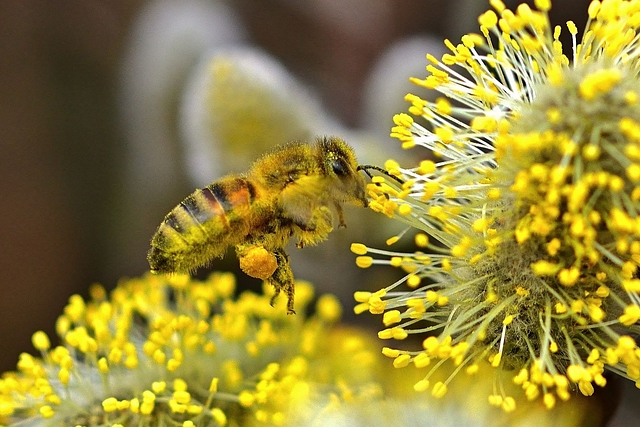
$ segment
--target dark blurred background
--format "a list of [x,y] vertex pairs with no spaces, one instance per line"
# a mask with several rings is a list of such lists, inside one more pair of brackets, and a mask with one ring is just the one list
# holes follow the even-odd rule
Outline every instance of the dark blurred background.
[[[171,204],[161,210],[151,209],[148,215],[158,220],[140,233],[144,241],[125,242],[114,238],[123,222],[122,195],[131,183],[127,174],[127,145],[119,101],[124,53],[136,42],[131,27],[148,2],[128,0],[71,0],[67,1],[23,0],[0,2],[0,240],[0,340],[0,371],[13,369],[20,351],[31,351],[30,334],[41,329],[54,336],[54,323],[71,293],[85,294],[90,283],[99,282],[112,289],[119,277],[139,275],[146,270],[145,249],[156,226]],[[240,0],[228,2],[246,31],[246,41],[271,53],[298,78],[316,90],[324,107],[348,127],[358,127],[367,119],[362,117],[363,88],[370,69],[391,44],[409,36],[429,34],[439,39],[446,37],[456,42],[464,32],[477,31],[477,14],[489,8],[485,1],[409,0],[315,0],[304,2],[289,0]],[[586,1],[554,1],[554,21],[560,23],[572,18],[579,25],[586,21]],[[178,170],[174,188],[165,190],[174,204],[194,189]],[[114,262],[113,252],[128,253],[126,262]],[[393,124],[388,116],[386,129]]]

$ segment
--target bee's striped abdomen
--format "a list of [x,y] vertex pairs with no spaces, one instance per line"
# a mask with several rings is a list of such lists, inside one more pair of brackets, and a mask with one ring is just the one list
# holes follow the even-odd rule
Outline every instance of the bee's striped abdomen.
[[148,259],[153,272],[186,272],[208,263],[214,258],[222,256],[228,246],[240,243],[250,230],[250,225],[247,219],[255,196],[255,188],[252,183],[241,177],[228,177],[197,190],[182,201],[166,216],[152,239]]

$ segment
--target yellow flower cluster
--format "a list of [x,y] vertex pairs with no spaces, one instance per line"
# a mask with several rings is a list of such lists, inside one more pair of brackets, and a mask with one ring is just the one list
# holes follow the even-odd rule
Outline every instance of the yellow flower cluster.
[[[331,405],[382,395],[382,389],[378,382],[379,361],[373,342],[358,331],[332,328],[341,316],[341,308],[335,297],[326,294],[317,299],[314,316],[287,316],[284,307],[270,307],[270,296],[246,292],[234,299],[235,277],[228,273],[215,273],[203,282],[184,276],[165,277],[151,275],[122,281],[109,297],[101,286],[93,286],[89,302],[77,295],[72,296],[56,324],[61,344],[53,348],[46,334],[37,331],[33,336],[33,344],[42,354],[41,358],[22,353],[15,372],[5,373],[0,381],[0,425],[19,425],[30,422],[42,426],[135,426],[166,425],[199,426],[282,425],[295,404],[322,401],[327,394],[335,395]],[[301,281],[296,287],[296,300],[301,314],[313,296],[313,288]]]
[[[579,42],[575,23],[566,23],[573,40],[570,58],[562,52],[561,27],[551,28],[547,14],[551,1],[536,0],[537,11],[524,4],[511,11],[499,0],[490,1],[494,9],[479,16],[481,34],[465,35],[459,45],[445,41],[451,52],[439,60],[427,54],[429,77],[412,80],[418,85],[439,91],[444,96],[433,102],[408,94],[409,114],[397,114],[392,132],[405,148],[422,147],[430,151],[417,167],[403,168],[391,161],[385,167],[403,183],[378,177],[368,188],[375,200],[370,207],[418,228],[415,243],[421,250],[410,254],[353,245],[359,267],[383,264],[403,268],[407,276],[378,292],[356,292],[356,311],[383,314],[382,339],[402,340],[413,334],[426,335],[421,349],[410,350],[385,348],[383,353],[394,358],[394,366],[432,367],[415,388],[440,397],[446,393],[447,381],[430,385],[429,378],[442,360],[449,360],[468,373],[475,373],[479,360],[488,360],[501,379],[510,376],[530,400],[541,398],[548,409],[559,400],[568,400],[575,389],[588,396],[605,383],[605,368],[640,384],[640,350],[633,337],[640,332],[640,113],[640,37],[640,3],[632,1],[607,0],[591,2],[586,30]],[[498,389],[489,396],[489,402],[510,412],[517,401]],[[397,289],[406,282],[409,292]]]

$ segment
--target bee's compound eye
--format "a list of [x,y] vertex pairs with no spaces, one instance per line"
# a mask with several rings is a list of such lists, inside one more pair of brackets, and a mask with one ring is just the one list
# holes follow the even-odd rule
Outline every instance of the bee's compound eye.
[[332,161],[331,166],[334,173],[338,176],[343,177],[341,176],[346,176],[348,172],[348,169],[346,165],[341,159],[337,159],[337,160]]

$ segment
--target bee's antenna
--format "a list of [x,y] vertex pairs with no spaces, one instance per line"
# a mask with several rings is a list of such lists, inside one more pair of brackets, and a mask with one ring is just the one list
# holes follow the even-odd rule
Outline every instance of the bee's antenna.
[[401,184],[405,183],[402,179],[390,173],[385,169],[374,165],[358,165],[357,167],[357,171],[363,171],[371,178],[373,177],[369,170],[375,170],[391,178]]

